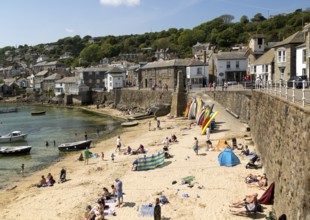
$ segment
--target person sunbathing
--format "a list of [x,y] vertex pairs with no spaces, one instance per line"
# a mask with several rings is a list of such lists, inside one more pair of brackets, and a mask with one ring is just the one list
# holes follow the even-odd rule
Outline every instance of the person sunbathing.
[[103,187],[103,192],[98,195],[101,196],[107,200],[109,200],[111,198],[111,194],[106,187]]
[[230,213],[234,215],[242,215],[248,212],[253,212],[257,210],[257,206],[258,204],[257,200],[256,200],[252,202],[244,205],[243,207],[230,209]]
[[139,147],[136,151],[139,153],[145,153],[145,150],[143,145],[141,143]]
[[50,172],[47,176],[46,180],[46,184],[49,186],[53,186],[55,182],[55,181],[52,175],[51,174]]
[[259,181],[248,183],[247,184],[248,186],[259,187],[266,187],[268,185],[266,176],[262,176]]
[[258,176],[253,174],[250,174],[245,177],[245,182],[247,183],[258,182],[259,181]]
[[46,181],[46,179],[43,174],[41,177],[41,179],[38,183],[34,184],[33,185],[33,186],[40,187],[47,186]]
[[258,195],[259,194],[255,193],[251,195],[246,195],[244,199],[242,200],[237,201],[230,204],[229,207],[238,207],[246,205],[255,202],[253,201],[257,201],[257,197]]
[[250,152],[248,147],[246,144],[244,151],[243,149],[239,155],[241,156],[244,155],[246,156],[250,155]]

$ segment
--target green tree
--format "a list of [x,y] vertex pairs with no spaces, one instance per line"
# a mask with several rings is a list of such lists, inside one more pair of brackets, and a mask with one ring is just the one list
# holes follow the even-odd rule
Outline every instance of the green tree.
[[222,16],[218,17],[222,19],[224,23],[230,23],[234,20],[234,16],[233,15],[225,14],[224,15],[220,15]]

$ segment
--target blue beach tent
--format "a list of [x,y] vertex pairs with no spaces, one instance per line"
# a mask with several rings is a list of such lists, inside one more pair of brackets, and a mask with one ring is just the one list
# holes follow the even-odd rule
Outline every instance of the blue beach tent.
[[230,148],[226,148],[219,154],[218,159],[220,166],[226,166],[231,167],[240,164],[240,160],[239,159]]

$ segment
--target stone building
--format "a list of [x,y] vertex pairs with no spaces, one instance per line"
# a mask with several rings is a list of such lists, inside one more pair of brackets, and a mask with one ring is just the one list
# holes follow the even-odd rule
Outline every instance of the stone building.
[[296,47],[301,44],[305,42],[305,37],[303,31],[299,31],[294,34],[290,36],[282,41],[274,45],[273,47],[275,51],[275,80],[277,81],[282,80],[286,81],[287,80],[292,76],[296,76]]
[[42,84],[42,89],[43,91],[47,91],[54,90],[55,86],[55,82],[63,77],[60,74],[56,73],[53,74],[43,79]]
[[77,73],[77,77],[81,82],[81,84],[84,84],[90,88],[94,91],[102,91],[106,90],[105,80],[106,74],[110,67],[107,65],[103,65],[105,66],[97,67],[92,67],[78,70]]
[[[191,60],[181,59],[176,59],[172,60],[162,61],[157,61],[148,63],[139,69],[141,69],[141,80],[139,80],[140,86],[140,88],[150,88],[154,87],[161,88],[168,86],[168,89],[173,88],[175,89],[177,84],[177,73],[178,71],[182,71],[184,73],[186,72],[186,68]],[[183,82],[185,82],[185,74],[183,76],[184,78]]]

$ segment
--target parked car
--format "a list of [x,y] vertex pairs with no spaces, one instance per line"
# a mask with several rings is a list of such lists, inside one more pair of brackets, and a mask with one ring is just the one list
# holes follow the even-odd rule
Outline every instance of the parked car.
[[228,86],[233,85],[237,85],[239,83],[236,81],[227,81],[227,84]]
[[293,87],[293,82],[295,79],[295,88],[303,88],[303,80],[305,80],[305,88],[307,88],[309,86],[308,83],[307,79],[304,78],[299,76],[291,76],[287,83],[288,88],[289,87]]

